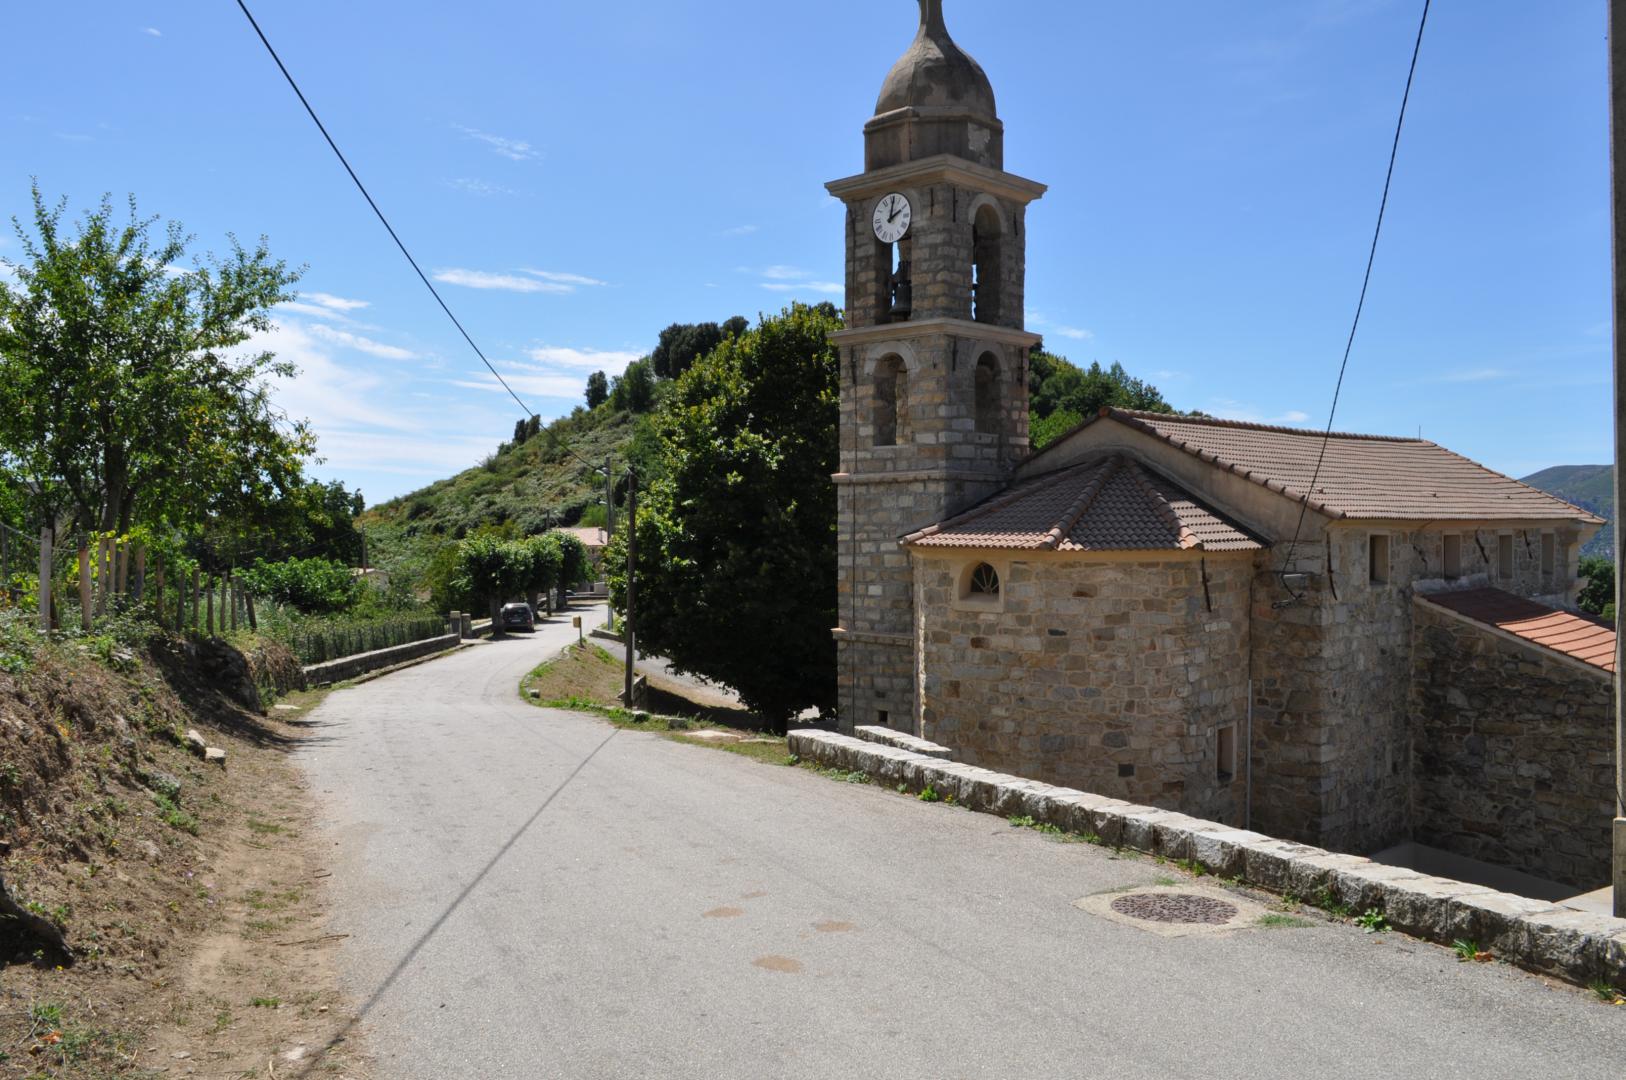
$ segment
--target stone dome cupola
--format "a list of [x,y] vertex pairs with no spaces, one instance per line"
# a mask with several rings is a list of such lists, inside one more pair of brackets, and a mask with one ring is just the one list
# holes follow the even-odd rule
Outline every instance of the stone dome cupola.
[[920,0],[921,22],[914,42],[888,75],[877,103],[876,116],[907,108],[950,108],[991,121],[998,120],[992,85],[980,65],[954,42],[946,27],[941,0]]
[[866,125],[866,169],[872,170],[943,154],[952,154],[992,168],[1003,169],[1003,127],[998,118],[993,86],[980,65],[954,42],[947,29],[941,0],[920,0],[920,26],[914,41],[888,74],[879,97],[874,118]]

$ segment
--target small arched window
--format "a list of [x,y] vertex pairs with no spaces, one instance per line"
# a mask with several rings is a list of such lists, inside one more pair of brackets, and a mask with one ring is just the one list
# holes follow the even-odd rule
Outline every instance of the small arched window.
[[990,353],[985,353],[979,358],[974,374],[974,394],[975,430],[980,433],[998,434],[1000,430],[1000,396],[998,360]]
[[1001,314],[1001,285],[1003,270],[1003,227],[997,210],[991,205],[984,204],[976,213],[973,224],[972,308],[974,322],[997,323]]
[[981,563],[973,567],[968,579],[967,592],[968,596],[997,598],[1000,594],[1000,578],[994,567],[987,563]]
[[874,376],[872,410],[873,445],[877,447],[894,446],[900,444],[900,434],[905,432],[907,417],[907,374],[901,358],[891,355],[877,364]]

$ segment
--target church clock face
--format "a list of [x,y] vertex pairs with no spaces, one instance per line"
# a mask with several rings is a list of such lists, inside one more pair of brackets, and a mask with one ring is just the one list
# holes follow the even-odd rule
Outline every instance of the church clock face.
[[912,208],[908,199],[902,194],[892,193],[883,197],[877,206],[872,219],[874,232],[877,238],[884,243],[895,243],[906,234],[912,221]]

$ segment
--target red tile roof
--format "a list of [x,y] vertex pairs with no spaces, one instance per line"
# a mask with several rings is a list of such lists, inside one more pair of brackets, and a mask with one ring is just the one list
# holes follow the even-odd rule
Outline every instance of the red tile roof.
[[[1325,440],[1325,457],[1308,502],[1311,507],[1334,518],[1431,521],[1470,520],[1559,520],[1603,524],[1596,516],[1425,440],[1335,433]],[[1298,501],[1305,497],[1323,450],[1323,432],[1109,408],[1088,423],[1111,419]]]
[[927,548],[966,548],[1073,551],[1200,550],[1213,552],[1255,550],[1264,546],[1261,541],[1168,480],[1119,454],[1017,484],[965,513],[903,538],[903,544]]
[[1616,629],[1605,621],[1553,608],[1491,587],[1463,591],[1421,595],[1420,599],[1610,672],[1615,671]]

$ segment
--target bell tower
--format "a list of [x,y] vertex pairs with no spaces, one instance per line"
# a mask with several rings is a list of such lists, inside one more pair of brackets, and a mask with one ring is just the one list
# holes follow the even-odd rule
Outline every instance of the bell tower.
[[1024,329],[1026,210],[1047,188],[1004,171],[1004,135],[991,84],[980,66],[950,38],[940,0],[920,0],[920,27],[912,44],[885,79],[874,117],[865,126],[865,173],[826,185],[846,206],[846,328],[832,336],[841,356],[841,471],[836,477],[839,513],[838,698],[842,728],[878,723],[917,734],[914,576],[899,537],[968,507],[1003,486],[1029,450],[1027,356],[1039,338]]

